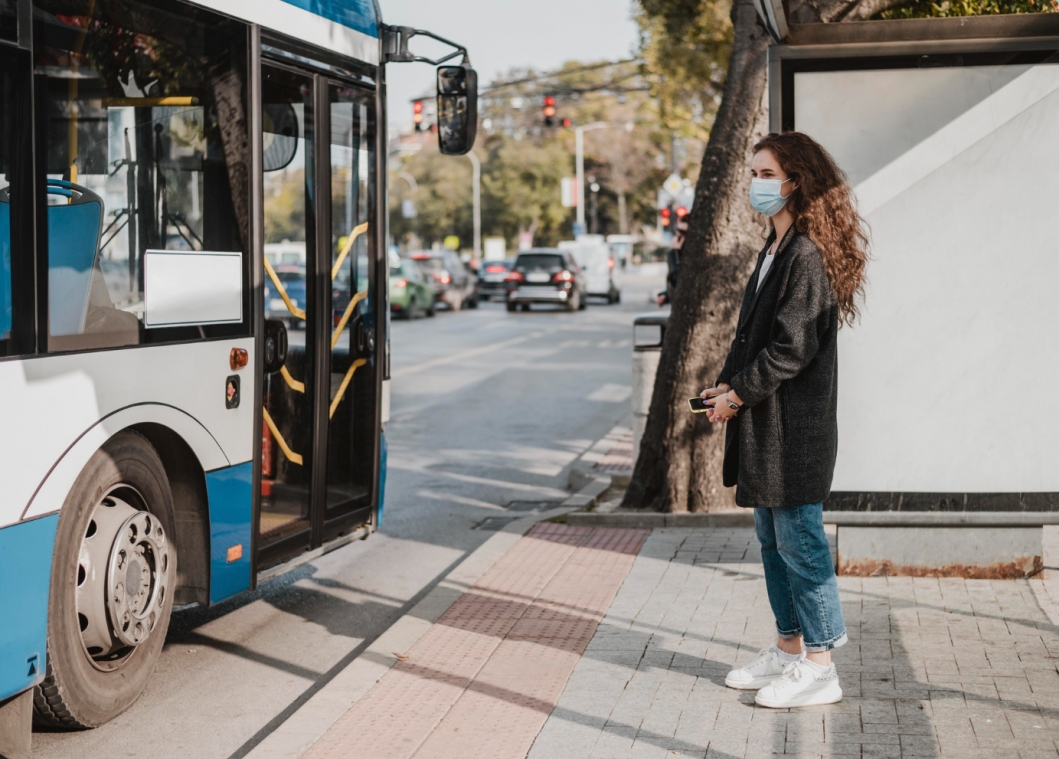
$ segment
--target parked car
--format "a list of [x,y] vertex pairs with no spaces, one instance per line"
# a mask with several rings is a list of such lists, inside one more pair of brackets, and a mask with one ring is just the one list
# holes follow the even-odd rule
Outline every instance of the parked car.
[[[281,265],[275,267],[276,274],[292,303],[294,307],[304,310],[306,306],[306,271],[304,267],[296,265]],[[269,277],[266,276],[264,295],[265,316],[269,319],[277,319],[282,321],[289,329],[304,328],[304,320],[294,317]]]
[[507,311],[515,311],[520,304],[524,310],[529,310],[532,303],[545,303],[562,304],[570,311],[582,310],[586,307],[585,294],[585,283],[581,270],[569,252],[556,249],[533,249],[519,254],[505,280]]
[[505,280],[513,264],[513,259],[482,261],[478,273],[479,296],[481,300],[489,300],[494,297],[502,299],[506,296]]
[[395,254],[391,254],[389,266],[389,296],[391,313],[396,316],[413,319],[421,313],[433,318],[436,310],[434,287],[426,281],[416,263],[406,258],[402,258]]
[[572,254],[579,266],[586,282],[586,295],[605,298],[608,304],[620,303],[621,297],[620,283],[621,273],[615,267],[615,261],[610,248],[602,235],[581,235],[574,241],[559,242],[559,248]]
[[433,283],[437,301],[446,303],[451,310],[458,311],[465,305],[469,308],[476,308],[478,304],[477,297],[477,279],[454,251],[430,251],[413,254],[411,257],[427,280]]

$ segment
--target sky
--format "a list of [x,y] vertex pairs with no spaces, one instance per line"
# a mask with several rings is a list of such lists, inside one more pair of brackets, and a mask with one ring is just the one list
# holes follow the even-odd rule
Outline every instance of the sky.
[[[431,31],[467,47],[482,88],[497,75],[515,67],[532,67],[539,70],[550,70],[569,60],[598,60],[627,58],[636,51],[639,31],[631,16],[632,0],[380,0],[383,19],[386,24],[410,26]],[[423,63],[401,63],[387,65],[390,129],[399,128],[411,122],[411,100],[434,90],[435,68]],[[412,40],[412,51],[430,56],[443,49],[421,38]]]

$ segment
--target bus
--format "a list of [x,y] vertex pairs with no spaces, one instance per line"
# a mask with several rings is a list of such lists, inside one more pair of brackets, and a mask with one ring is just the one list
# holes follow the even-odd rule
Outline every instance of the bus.
[[[161,651],[174,607],[215,604],[379,528],[383,513],[388,352],[385,66],[390,62],[423,61],[438,65],[438,138],[442,154],[465,154],[475,140],[477,82],[465,49],[420,29],[384,26],[377,3],[366,0],[0,0],[0,414],[5,432],[0,453],[0,756],[28,752],[30,721],[63,730],[99,726],[129,707],[142,692]],[[409,52],[409,40],[422,33],[457,48],[436,62]]]

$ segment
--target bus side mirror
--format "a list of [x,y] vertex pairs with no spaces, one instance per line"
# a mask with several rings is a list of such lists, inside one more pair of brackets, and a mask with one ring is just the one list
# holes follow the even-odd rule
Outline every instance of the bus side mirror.
[[275,319],[265,319],[265,334],[263,346],[264,370],[266,374],[272,374],[278,372],[284,365],[287,359],[288,345],[286,328],[282,321]]
[[460,66],[442,66],[437,69],[437,116],[438,136],[440,152],[445,155],[465,155],[470,151],[475,143],[478,117],[477,110],[477,74],[468,64]]

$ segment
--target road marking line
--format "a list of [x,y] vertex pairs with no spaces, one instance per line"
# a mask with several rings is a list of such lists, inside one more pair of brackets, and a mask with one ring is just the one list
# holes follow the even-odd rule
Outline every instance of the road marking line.
[[632,387],[629,385],[621,385],[608,382],[587,396],[587,400],[603,402],[623,402],[629,399],[632,393]]
[[454,363],[486,353],[520,344],[533,339],[545,336],[549,332],[539,332],[514,338],[432,360],[415,365],[391,371],[391,380],[434,368]]

